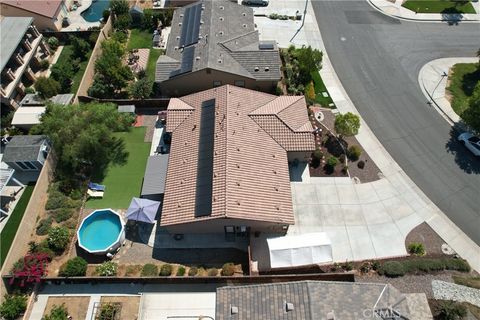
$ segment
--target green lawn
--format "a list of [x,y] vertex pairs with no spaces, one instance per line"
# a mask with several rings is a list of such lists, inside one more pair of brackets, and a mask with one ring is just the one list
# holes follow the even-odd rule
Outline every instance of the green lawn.
[[476,14],[475,10],[470,1],[464,1],[442,0],[407,0],[402,6],[408,9],[418,13],[461,13]]
[[150,144],[143,141],[147,127],[140,127],[136,128],[132,128],[130,132],[115,133],[114,136],[121,137],[125,140],[126,150],[129,154],[125,165],[110,165],[107,170],[106,175],[103,181],[93,181],[104,184],[106,188],[103,199],[91,199],[86,202],[86,207],[94,209],[103,208],[123,209],[128,207],[131,201],[132,197],[139,197],[147,161],[150,150]]
[[146,71],[147,77],[154,81],[155,77],[156,63],[160,55],[164,54],[164,50],[160,49],[151,49],[149,54],[149,58]]
[[0,267],[3,265],[15,236],[20,223],[22,219],[27,206],[31,196],[34,189],[34,185],[28,185],[25,189],[10,217],[3,229],[0,235],[0,244],[1,248],[0,253]]
[[[81,82],[83,75],[88,64],[89,59],[92,51],[90,51],[87,55],[85,60],[80,63],[79,65],[79,69],[75,74],[72,80],[73,80],[72,87],[71,85],[70,93],[76,94],[77,91]],[[65,45],[56,63],[58,64],[65,63],[71,63],[73,54],[73,46],[71,45]]]
[[150,49],[149,57],[147,65],[146,73],[148,78],[154,81],[155,73],[156,63],[160,55],[164,54],[164,50],[160,49],[152,49],[152,34],[151,32],[138,29],[132,29],[131,32],[127,47],[128,50],[144,48]]
[[452,74],[449,78],[450,82],[448,89],[453,97],[451,105],[455,112],[459,115],[469,107],[469,99],[473,92],[474,87],[480,80],[480,71],[478,67],[478,63],[462,63],[454,65]]
[[[334,102],[333,101],[330,96],[321,77],[318,70],[314,70],[316,71],[312,71],[311,75],[314,82],[316,96],[315,101],[320,104],[324,107],[329,107],[329,104]],[[327,92],[329,95],[328,97],[324,97],[321,92]]]

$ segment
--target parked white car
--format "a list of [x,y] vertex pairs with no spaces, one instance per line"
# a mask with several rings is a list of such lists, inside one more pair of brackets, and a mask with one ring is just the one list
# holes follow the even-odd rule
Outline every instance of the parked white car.
[[464,132],[458,136],[458,140],[464,144],[474,155],[480,157],[480,137],[474,135],[468,132]]

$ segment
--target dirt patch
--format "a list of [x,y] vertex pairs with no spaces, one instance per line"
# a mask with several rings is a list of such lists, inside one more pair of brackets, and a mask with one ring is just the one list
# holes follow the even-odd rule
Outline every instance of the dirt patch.
[[74,319],[85,319],[87,314],[88,304],[89,306],[90,297],[50,297],[48,299],[44,314],[45,315],[49,314],[53,307],[56,305],[58,306],[64,304],[68,311],[68,314]]
[[426,254],[428,256],[437,256],[444,255],[442,251],[441,246],[446,242],[425,222],[412,229],[407,236],[405,241],[405,245],[408,252],[408,245],[414,242],[423,244],[425,248]]
[[109,296],[107,297],[103,296],[100,301],[102,303],[120,303],[121,305],[120,317],[117,319],[126,320],[134,320],[138,319],[138,312],[140,301],[140,296]]

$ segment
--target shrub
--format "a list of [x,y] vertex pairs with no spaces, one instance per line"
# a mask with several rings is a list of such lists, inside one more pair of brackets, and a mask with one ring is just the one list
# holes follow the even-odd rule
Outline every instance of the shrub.
[[40,220],[36,228],[36,234],[42,236],[48,234],[49,231],[51,227],[52,221],[53,220],[52,217],[48,217],[48,218]]
[[331,273],[332,272],[337,272],[340,268],[341,270],[341,266],[340,264],[335,262],[330,268]]
[[463,319],[467,314],[467,310],[465,306],[459,303],[453,301],[441,300],[437,300],[435,306],[434,304],[433,312],[436,318],[444,320],[452,320]]
[[115,262],[109,261],[107,261],[96,267],[96,272],[101,276],[116,276],[117,274],[118,266]]
[[67,246],[69,242],[70,234],[68,229],[64,227],[54,227],[49,230],[48,235],[47,242],[48,240],[48,246],[54,251],[58,253],[60,253],[64,251]]
[[66,263],[61,266],[59,274],[61,276],[69,277],[78,276],[85,276],[86,274],[88,264],[87,261],[80,257],[74,257],[76,258],[69,259]]
[[196,276],[198,272],[198,269],[195,267],[191,267],[188,272],[188,276]]
[[343,114],[338,114],[335,118],[335,124],[334,122],[335,131],[341,136],[352,136],[357,135],[360,127],[360,117],[350,112]]
[[110,10],[106,9],[107,10],[104,10],[102,14],[103,22],[106,22],[110,16]]
[[117,319],[118,315],[120,312],[119,305],[111,303],[104,303],[106,304],[102,304],[98,312],[98,315],[96,316],[96,320],[106,320]]
[[354,146],[350,146],[348,149],[347,155],[350,160],[353,161],[357,161],[359,158],[362,152],[362,150],[359,146],[353,145]]
[[348,272],[349,271],[353,270],[353,263],[348,261],[346,262],[342,265],[342,269]]
[[129,86],[128,90],[133,99],[144,99],[150,97],[153,91],[153,81],[148,78],[143,78],[133,83]]
[[421,243],[413,242],[408,245],[408,250],[410,254],[421,256],[425,255],[425,249],[423,244]]
[[380,269],[381,268],[381,264],[377,261],[373,261],[372,263],[371,261],[371,266],[374,271],[376,271]]
[[275,89],[275,95],[279,96],[283,95],[283,91],[282,89],[278,84]]
[[403,265],[406,272],[418,272],[418,271],[427,273],[431,271],[439,271],[444,270],[445,266],[442,262],[441,260],[427,259],[410,259],[412,260],[407,260],[403,261]]
[[73,47],[73,52],[75,57],[79,58],[81,60],[86,60],[88,52],[90,51],[90,44],[85,40],[81,38],[74,36],[70,36],[70,41]]
[[42,319],[43,320],[64,320],[68,319],[68,311],[64,304],[60,305],[54,305],[49,314],[44,316]]
[[70,195],[69,195],[71,199],[76,200],[81,200],[83,198],[83,194],[82,190],[78,189],[73,189],[70,193]]
[[33,94],[35,93],[35,89],[32,87],[27,87],[25,90],[25,94]]
[[348,166],[343,166],[341,171],[342,171],[343,174],[346,175],[348,174]]
[[0,316],[7,320],[12,320],[16,319],[26,310],[27,304],[27,296],[23,295],[5,295],[5,300],[0,306]]
[[58,48],[59,44],[59,42],[58,38],[57,38],[53,36],[49,38],[48,38],[47,42],[50,48],[54,51]]
[[47,256],[48,260],[52,260],[55,255],[55,253],[53,250],[49,248],[48,242],[45,240],[40,243],[37,243],[33,241],[29,242],[29,253],[32,254],[44,254]]
[[454,270],[462,272],[470,272],[471,268],[467,261],[462,259],[445,259],[442,261],[447,270]]
[[184,276],[185,274],[185,267],[181,266],[177,269],[176,276]]
[[400,277],[405,275],[405,270],[404,266],[401,262],[395,261],[388,261],[383,264],[383,265],[382,269],[384,274],[388,277]]
[[74,211],[72,209],[68,208],[60,208],[54,212],[54,218],[57,223],[60,223],[69,219],[72,217]]
[[312,167],[316,168],[319,166],[324,155],[320,148],[318,148],[313,152],[312,157]]
[[60,85],[57,81],[52,78],[48,78],[41,76],[42,77],[38,77],[34,85],[36,91],[44,98],[49,98],[58,94],[60,90]]
[[139,271],[141,266],[137,265],[130,265],[126,267],[125,276],[131,276],[135,274]]
[[152,264],[149,263],[144,265],[141,272],[141,276],[150,277],[157,276],[158,274],[158,268],[156,265]]
[[235,265],[232,263],[227,263],[222,266],[221,275],[224,276],[233,276],[235,272]]
[[163,264],[161,267],[159,275],[162,276],[170,276],[172,273],[172,265],[168,264]]
[[327,159],[327,165],[332,168],[334,168],[338,163],[338,159],[334,156],[332,156]]
[[209,277],[213,277],[218,275],[218,270],[216,268],[213,268],[209,269],[207,273]]
[[368,273],[372,268],[371,264],[368,262],[364,262],[360,267],[360,272],[363,273]]
[[115,30],[120,31],[128,30],[132,21],[131,17],[128,13],[126,14],[122,14],[116,17],[116,18],[113,24]]
[[268,16],[268,17],[273,20],[275,20],[279,18],[279,15],[275,13],[273,13]]
[[357,163],[357,167],[360,169],[364,169],[365,165],[365,162],[364,161],[360,161]]
[[314,86],[313,81],[309,81],[311,82],[305,87],[305,95],[306,99],[309,104],[313,104],[313,103],[315,100],[315,90]]
[[50,62],[48,60],[44,59],[40,61],[40,66],[41,70],[47,70],[49,68],[50,64]]

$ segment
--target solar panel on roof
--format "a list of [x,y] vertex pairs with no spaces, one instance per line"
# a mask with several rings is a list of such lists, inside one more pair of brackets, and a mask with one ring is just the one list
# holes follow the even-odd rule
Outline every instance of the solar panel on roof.
[[259,45],[259,49],[262,50],[272,50],[274,49],[274,45],[273,42],[260,42]]
[[201,3],[200,3],[193,6],[186,8],[183,19],[182,24],[181,36],[179,42],[180,47],[184,46],[186,47],[190,45],[198,42],[199,36],[200,23],[201,15]]
[[184,73],[192,71],[194,58],[195,47],[188,47],[186,48],[185,48],[182,55],[181,68],[181,73]]
[[210,215],[212,211],[213,173],[214,140],[215,122],[215,99],[204,101],[201,107],[199,141],[197,169],[196,194],[195,197],[195,217]]

